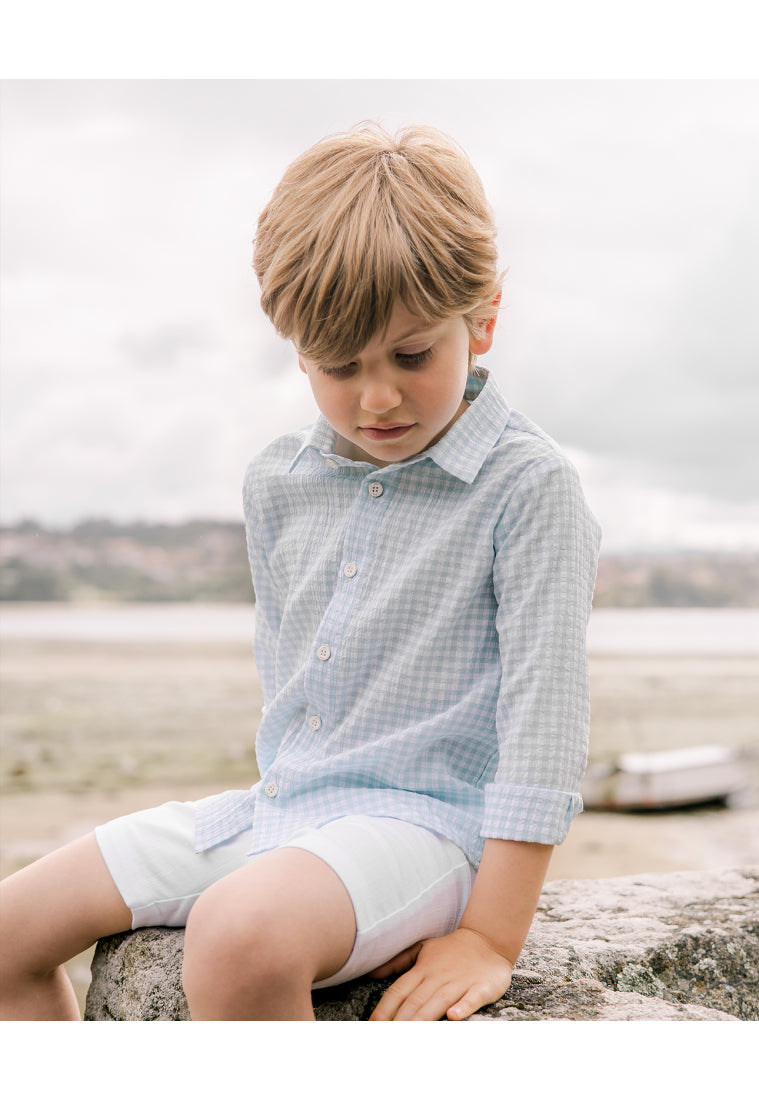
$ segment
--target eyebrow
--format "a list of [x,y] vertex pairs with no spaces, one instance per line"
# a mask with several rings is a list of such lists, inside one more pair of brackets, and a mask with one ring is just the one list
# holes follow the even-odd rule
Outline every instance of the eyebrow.
[[419,326],[401,335],[389,342],[396,344],[403,342],[414,337],[426,335],[431,330],[432,330],[442,322],[438,321],[433,321],[428,324]]

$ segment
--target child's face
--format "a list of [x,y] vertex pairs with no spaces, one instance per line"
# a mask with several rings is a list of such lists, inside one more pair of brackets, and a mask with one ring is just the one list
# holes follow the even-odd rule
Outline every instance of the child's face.
[[431,323],[418,320],[400,301],[395,307],[386,333],[374,338],[349,364],[320,365],[299,355],[300,368],[307,374],[318,408],[338,434],[336,453],[356,461],[368,461],[379,467],[400,462],[422,452],[440,439],[468,407],[463,397],[468,374],[469,352],[482,355],[492,344],[492,329],[482,337],[472,337],[462,316]]

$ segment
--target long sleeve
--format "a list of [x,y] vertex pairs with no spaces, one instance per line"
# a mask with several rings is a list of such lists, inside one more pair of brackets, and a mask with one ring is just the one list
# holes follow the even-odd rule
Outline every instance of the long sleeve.
[[496,533],[494,588],[498,609],[496,619],[502,667],[501,686],[497,705],[498,765],[491,782],[486,787],[482,836],[555,844],[563,841],[573,816],[582,809],[579,788],[587,757],[589,710],[586,634],[595,577],[599,537],[598,525],[586,505],[574,468],[557,456],[528,471],[511,497]]

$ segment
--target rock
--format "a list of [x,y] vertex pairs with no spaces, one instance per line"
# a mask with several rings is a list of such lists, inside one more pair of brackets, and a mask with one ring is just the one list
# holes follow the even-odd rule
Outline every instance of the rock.
[[[532,928],[506,996],[470,1017],[471,1021],[536,1020],[759,1020],[759,866],[717,871],[638,875],[615,879],[554,881],[545,886]],[[181,983],[183,929],[150,928],[101,940],[95,953],[85,1015],[86,1020],[186,1020],[190,1018]],[[316,1020],[366,1020],[389,982],[360,980],[313,993]]]
[[190,1017],[182,986],[182,967],[184,928],[155,927],[117,935],[99,941],[92,963],[92,979],[86,1001],[85,1020],[147,1021],[152,1020],[188,1021]]

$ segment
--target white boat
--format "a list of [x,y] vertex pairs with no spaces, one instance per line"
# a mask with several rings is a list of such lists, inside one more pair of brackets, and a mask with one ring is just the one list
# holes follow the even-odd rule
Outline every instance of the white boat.
[[747,753],[718,744],[683,749],[643,753],[624,753],[612,761],[589,765],[581,788],[585,808],[615,810],[664,809],[722,800],[746,789],[751,783],[751,772]]

